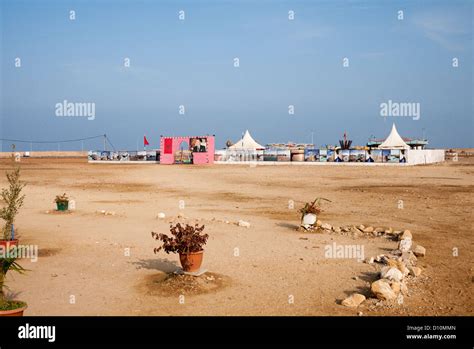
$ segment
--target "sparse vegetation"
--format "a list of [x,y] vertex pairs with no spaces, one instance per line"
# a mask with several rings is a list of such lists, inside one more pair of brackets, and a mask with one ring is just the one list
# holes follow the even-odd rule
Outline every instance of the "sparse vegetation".
[[321,201],[324,200],[330,202],[332,202],[330,200],[325,198],[318,197],[312,202],[305,203],[304,207],[302,207],[299,211],[300,214],[301,212],[301,222],[306,214],[319,214],[322,210],[321,205]]
[[20,181],[20,169],[17,165],[13,171],[5,173],[9,184],[8,188],[3,188],[0,195],[5,205],[0,211],[0,218],[4,220],[4,224],[1,231],[4,240],[12,240],[12,227],[14,223],[17,213],[18,215],[19,209],[23,206],[25,195],[20,194],[25,186],[25,184]]
[[[13,271],[17,272],[21,274],[27,271],[21,266],[17,262],[17,257],[5,256],[0,257],[0,311],[12,310],[21,308],[26,306],[26,303],[21,301],[13,300],[13,296],[7,293],[8,289],[6,285],[6,276],[9,271]],[[9,252],[5,252],[6,254]]]
[[66,193],[65,193],[61,195],[57,195],[54,202],[58,204],[58,203],[63,204],[65,204],[69,202],[69,198]]
[[193,226],[187,224],[183,227],[179,222],[175,225],[170,226],[171,237],[165,234],[152,232],[152,237],[156,240],[162,241],[162,245],[154,249],[154,253],[158,253],[162,248],[167,254],[174,253],[186,254],[203,251],[203,246],[207,243],[208,234],[200,234],[204,231],[205,225],[200,226],[197,224]]

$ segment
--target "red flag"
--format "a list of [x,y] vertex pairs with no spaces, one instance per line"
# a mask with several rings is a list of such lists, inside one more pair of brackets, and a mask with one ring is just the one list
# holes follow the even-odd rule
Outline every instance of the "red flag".
[[144,138],[144,146],[150,145],[149,144],[149,143],[145,135]]

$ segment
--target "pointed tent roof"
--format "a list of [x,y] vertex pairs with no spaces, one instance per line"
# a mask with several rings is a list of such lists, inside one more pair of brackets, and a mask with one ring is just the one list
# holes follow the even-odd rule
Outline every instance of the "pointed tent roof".
[[381,149],[408,149],[411,147],[405,143],[397,131],[395,124],[393,124],[392,129],[389,135],[382,144],[380,144],[378,148]]
[[243,137],[237,142],[233,145],[228,148],[228,149],[235,150],[250,150],[265,149],[265,147],[261,145],[254,140],[250,134],[248,130],[247,129]]

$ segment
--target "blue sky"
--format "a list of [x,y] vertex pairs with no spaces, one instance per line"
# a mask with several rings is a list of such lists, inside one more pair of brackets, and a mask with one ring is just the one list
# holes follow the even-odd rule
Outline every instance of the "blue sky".
[[[364,144],[371,135],[386,137],[394,121],[403,137],[421,137],[424,132],[433,147],[473,147],[473,1],[468,1],[101,1],[1,0],[1,119],[0,138],[44,140],[69,139],[107,133],[117,149],[134,149],[145,133],[152,147],[159,147],[159,135],[189,135],[216,134],[218,147],[222,147],[227,139],[236,141],[247,128],[259,143],[295,141],[310,142],[313,131],[316,145],[335,144],[345,131],[356,144]],[[71,102],[93,102],[96,106],[96,117],[92,122],[83,117],[57,117],[54,106],[66,99]],[[400,102],[415,102],[421,105],[421,119],[380,116],[380,104],[389,100]],[[295,115],[288,115],[288,105],[295,105]],[[179,10],[185,10],[185,21],[178,20]],[[69,10],[75,10],[76,20],[69,20]],[[404,20],[397,20],[398,10],[404,10]],[[179,105],[185,105],[185,116],[178,113]],[[295,11],[295,20],[288,20],[289,10]],[[240,67],[234,68],[234,57],[240,58]],[[349,67],[343,68],[343,57],[349,58]],[[457,57],[460,65],[454,69],[451,61]],[[89,142],[85,147],[96,148],[100,143]],[[21,59],[21,68],[14,67],[17,56]],[[130,67],[124,67],[124,58],[130,58]],[[36,148],[57,148],[55,144]],[[63,148],[81,147],[76,143]],[[17,145],[27,150],[31,145]],[[10,144],[4,141],[3,150]]]

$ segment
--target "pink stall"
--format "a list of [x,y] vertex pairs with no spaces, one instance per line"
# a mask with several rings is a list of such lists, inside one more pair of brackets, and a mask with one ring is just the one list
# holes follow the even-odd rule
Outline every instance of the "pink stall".
[[215,136],[172,137],[161,136],[160,143],[160,164],[214,164]]

